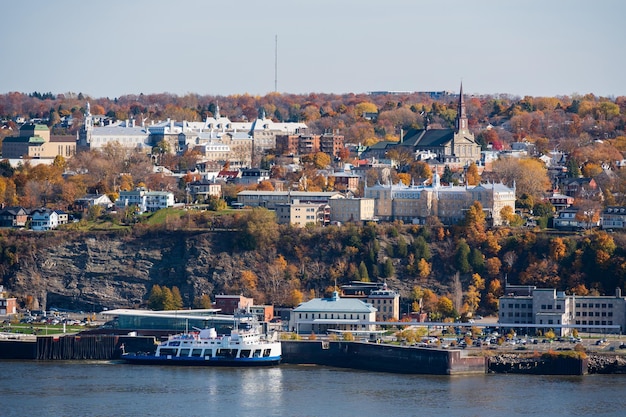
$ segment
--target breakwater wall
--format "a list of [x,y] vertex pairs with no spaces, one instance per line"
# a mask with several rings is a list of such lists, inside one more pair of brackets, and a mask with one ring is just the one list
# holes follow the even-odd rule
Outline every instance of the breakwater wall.
[[283,363],[296,364],[311,364],[385,372],[414,374],[449,375],[486,372],[486,361],[484,357],[468,357],[465,351],[407,347],[383,344],[335,341],[282,341]]
[[140,337],[105,335],[66,335],[64,336],[38,336],[36,340],[26,341],[9,340],[0,342],[0,359],[26,359],[49,360],[105,360],[118,359],[123,351],[142,352],[155,351],[155,337]]

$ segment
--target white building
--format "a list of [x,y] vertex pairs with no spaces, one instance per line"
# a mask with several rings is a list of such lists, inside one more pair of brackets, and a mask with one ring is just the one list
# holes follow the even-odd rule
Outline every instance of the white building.
[[153,212],[163,208],[174,207],[174,197],[173,193],[164,191],[148,191],[142,188],[138,188],[131,191],[120,191],[119,196],[115,203],[116,207],[121,208],[123,207],[136,206],[139,213],[149,212]]
[[144,148],[151,149],[150,136],[150,132],[143,126],[135,126],[134,121],[128,120],[104,126],[99,126],[95,125],[96,118],[90,112],[90,105],[87,103],[84,125],[79,133],[78,138],[77,147],[88,150],[101,149],[107,145],[117,143],[127,149]]
[[621,296],[621,291],[617,288],[615,296],[585,296],[567,295],[563,292],[552,289],[538,289],[532,286],[507,286],[505,291],[509,294],[499,298],[499,325],[506,327],[516,328],[515,324],[522,324],[527,329],[534,329],[533,325],[539,325],[535,328],[544,332],[550,328],[558,335],[563,336],[571,333],[574,328],[581,332],[600,333],[622,333],[626,327],[626,298]]
[[59,216],[57,212],[49,209],[43,208],[39,208],[41,209],[36,209],[31,212],[31,229],[35,231],[45,231],[54,229],[58,227],[59,223]]
[[341,298],[336,290],[330,298],[316,298],[301,304],[292,311],[289,323],[289,329],[297,333],[310,333],[323,334],[331,330],[359,332],[372,332],[376,330],[374,322],[376,321],[376,309],[370,304],[366,303],[361,300],[352,298]]

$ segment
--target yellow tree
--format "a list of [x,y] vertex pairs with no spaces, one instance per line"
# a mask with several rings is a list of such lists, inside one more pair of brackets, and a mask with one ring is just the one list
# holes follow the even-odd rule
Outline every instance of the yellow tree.
[[465,218],[464,220],[465,232],[468,242],[475,245],[480,244],[485,241],[486,237],[485,233],[486,225],[486,217],[481,202],[475,201],[466,212]]
[[424,279],[428,277],[430,275],[431,271],[431,267],[430,263],[423,258],[422,258],[418,261],[417,266],[417,270],[420,278]]
[[248,270],[242,270],[240,274],[240,278],[242,285],[242,287],[246,288],[252,291],[255,291],[257,287],[258,283],[258,279],[256,274],[252,271]]
[[497,311],[498,309],[499,297],[503,295],[503,293],[501,285],[500,280],[496,278],[490,281],[487,289],[486,300],[487,307],[492,311]]
[[410,174],[406,173],[400,173],[399,172],[398,177],[403,184],[406,185],[410,185],[411,183],[411,178]]
[[329,155],[323,152],[317,152],[313,157],[313,162],[315,166],[319,169],[323,169],[329,166],[331,162],[331,159]]
[[477,165],[473,162],[472,162],[467,169],[466,174],[466,180],[468,185],[478,185],[480,182],[481,177],[480,176]]
[[304,298],[304,294],[298,289],[293,288],[290,292],[289,296],[287,300],[287,305],[291,307],[295,307],[302,303]]
[[556,237],[551,240],[549,246],[549,251],[550,257],[554,260],[558,262],[565,256],[567,248],[562,238]]

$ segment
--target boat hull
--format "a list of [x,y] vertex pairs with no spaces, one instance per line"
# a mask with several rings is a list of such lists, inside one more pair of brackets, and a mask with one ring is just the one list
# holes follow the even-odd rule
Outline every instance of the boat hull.
[[251,367],[272,366],[277,365],[281,362],[281,357],[246,358],[224,358],[214,357],[210,358],[196,357],[183,357],[165,356],[145,355],[125,354],[120,358],[129,364],[152,365],[164,365],[187,366],[214,366],[237,367]]

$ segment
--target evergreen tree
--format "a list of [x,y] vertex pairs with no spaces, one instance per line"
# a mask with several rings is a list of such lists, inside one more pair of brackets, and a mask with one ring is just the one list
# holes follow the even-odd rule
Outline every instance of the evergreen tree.
[[362,261],[359,265],[358,272],[362,282],[370,282],[369,275],[367,268],[364,262]]
[[388,278],[392,276],[393,276],[394,272],[395,272],[392,259],[391,258],[387,258],[383,266],[383,277]]
[[444,171],[441,177],[441,182],[448,184],[452,183],[453,179],[453,174],[449,166],[447,164],[444,168]]
[[471,250],[465,239],[460,239],[457,244],[455,252],[455,263],[458,270],[462,273],[469,273],[471,270],[471,266],[469,262],[469,255]]
[[408,255],[407,243],[403,236],[399,236],[398,239],[395,252],[397,257],[404,258]]

